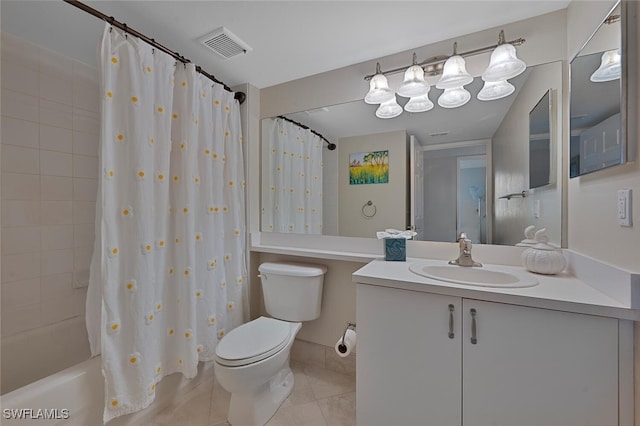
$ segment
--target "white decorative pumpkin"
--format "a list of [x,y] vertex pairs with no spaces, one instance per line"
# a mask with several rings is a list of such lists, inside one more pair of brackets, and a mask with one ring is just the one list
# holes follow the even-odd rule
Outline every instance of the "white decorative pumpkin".
[[525,250],[522,254],[521,258],[523,266],[529,271],[542,274],[556,274],[562,271],[566,266],[566,260],[561,250],[559,250],[548,244],[548,238],[546,234],[546,230],[544,228],[536,232],[535,239],[538,243],[534,246]]

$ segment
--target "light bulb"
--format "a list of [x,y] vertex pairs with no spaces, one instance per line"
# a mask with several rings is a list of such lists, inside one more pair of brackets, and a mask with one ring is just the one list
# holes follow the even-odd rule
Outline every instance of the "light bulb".
[[464,58],[458,55],[453,55],[445,62],[442,76],[435,86],[439,89],[451,89],[463,86],[472,82],[474,78],[466,71],[466,64]]
[[492,53],[489,66],[482,75],[482,79],[487,82],[495,82],[512,78],[522,73],[526,68],[525,62],[517,58],[515,47],[508,43],[504,43],[497,46]]
[[424,78],[424,71],[422,67],[418,65],[413,65],[405,71],[404,80],[397,91],[398,95],[411,98],[412,97],[426,95],[431,88]]

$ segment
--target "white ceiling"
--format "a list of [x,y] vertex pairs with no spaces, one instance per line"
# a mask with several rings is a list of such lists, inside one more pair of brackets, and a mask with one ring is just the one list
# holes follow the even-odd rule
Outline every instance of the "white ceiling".
[[[230,86],[246,83],[262,88],[407,50],[496,26],[565,8],[571,0],[459,1],[155,1],[101,1],[85,1],[85,3],[111,16],[188,58]],[[1,30],[13,34],[91,65],[96,65],[96,53],[103,26],[100,20],[60,0],[35,1],[31,0],[2,0],[0,4]],[[225,26],[254,49],[245,55],[222,61],[196,40],[219,26]]]

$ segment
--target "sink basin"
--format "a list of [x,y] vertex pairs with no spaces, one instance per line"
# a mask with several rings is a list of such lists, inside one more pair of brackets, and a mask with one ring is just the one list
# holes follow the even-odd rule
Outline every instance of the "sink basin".
[[536,286],[539,282],[533,275],[512,267],[507,267],[492,265],[485,265],[482,267],[464,267],[446,264],[442,261],[426,261],[424,262],[417,262],[410,265],[409,270],[414,273],[431,279],[458,284],[486,287],[509,288],[519,288]]

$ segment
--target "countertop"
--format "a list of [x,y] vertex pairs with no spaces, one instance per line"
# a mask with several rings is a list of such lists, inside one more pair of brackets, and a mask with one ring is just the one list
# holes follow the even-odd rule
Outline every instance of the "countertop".
[[[352,278],[355,283],[366,284],[468,298],[472,299],[549,309],[640,321],[640,311],[608,295],[567,272],[556,275],[533,274],[538,280],[539,284],[533,287],[515,288],[484,287],[451,283],[425,277],[410,271],[409,266],[416,262],[428,262],[432,264],[447,265],[447,261],[415,258],[407,258],[406,262],[395,262],[376,259],[354,272]],[[531,274],[521,267],[499,265],[501,269],[507,270],[511,269]]]

